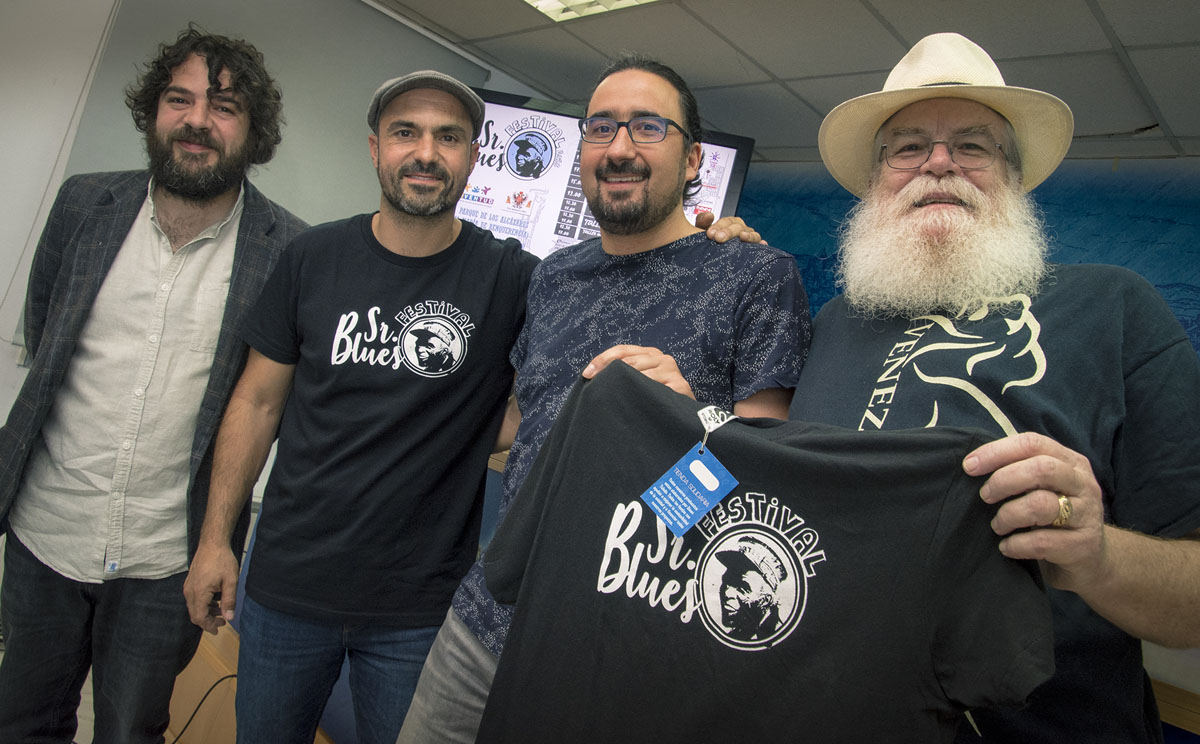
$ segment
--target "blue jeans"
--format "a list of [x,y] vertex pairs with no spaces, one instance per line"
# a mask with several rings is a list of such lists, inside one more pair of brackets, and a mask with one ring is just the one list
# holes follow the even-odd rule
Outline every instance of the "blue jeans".
[[321,716],[345,658],[349,657],[351,694],[359,744],[393,744],[403,722],[425,658],[438,630],[438,626],[413,628],[370,623],[350,625],[308,619],[272,610],[246,596],[239,608],[240,644],[236,701],[238,742],[246,743],[311,744]]
[[191,623],[181,591],[186,572],[162,579],[117,579],[97,584],[72,581],[44,565],[11,532],[7,538],[0,615],[6,647],[0,669],[0,741],[28,744],[70,743],[76,730],[80,694],[88,669],[92,668],[96,744],[162,743],[169,720],[169,706],[176,675],[186,667],[199,643],[200,629]]

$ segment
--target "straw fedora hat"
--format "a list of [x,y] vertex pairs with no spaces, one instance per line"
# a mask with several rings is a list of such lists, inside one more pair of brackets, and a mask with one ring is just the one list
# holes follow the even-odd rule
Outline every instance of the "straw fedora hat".
[[882,91],[854,98],[834,108],[825,118],[818,133],[819,151],[828,170],[839,183],[860,198],[868,189],[869,179],[878,158],[872,144],[880,127],[896,112],[915,102],[935,98],[960,98],[974,101],[993,109],[1009,121],[1014,129],[1022,165],[1022,186],[1029,192],[1051,174],[1067,153],[1073,133],[1073,116],[1068,106],[1059,98],[1041,91],[1006,85],[995,63],[981,47],[957,33],[939,33],[922,38],[900,61],[888,76]]

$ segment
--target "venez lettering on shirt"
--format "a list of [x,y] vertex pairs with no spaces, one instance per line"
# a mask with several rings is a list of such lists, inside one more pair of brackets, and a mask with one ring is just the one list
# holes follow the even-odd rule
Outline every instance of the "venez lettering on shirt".
[[876,386],[871,392],[868,403],[857,429],[862,432],[868,425],[877,430],[882,429],[895,393],[900,375],[909,358],[910,353],[924,335],[935,324],[931,321],[919,326],[908,328],[903,334],[912,338],[894,344],[883,363],[884,370],[876,380]]

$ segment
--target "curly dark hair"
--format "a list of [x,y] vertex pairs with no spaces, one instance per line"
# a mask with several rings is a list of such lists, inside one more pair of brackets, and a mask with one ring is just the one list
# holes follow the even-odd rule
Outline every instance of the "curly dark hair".
[[222,70],[229,69],[232,89],[243,98],[248,109],[250,125],[247,145],[250,163],[261,164],[270,162],[280,141],[283,123],[281,90],[265,68],[263,56],[254,46],[243,40],[205,33],[192,23],[172,44],[160,44],[158,57],[146,64],[138,80],[126,89],[125,97],[138,132],[147,133],[155,126],[160,96],[172,79],[172,71],[194,54],[205,57],[208,66],[211,95],[220,89],[219,76]]
[[[615,73],[631,69],[647,72],[663,78],[677,90],[684,117],[682,124],[690,143],[702,143],[702,130],[697,101],[689,86],[674,69],[644,54],[631,52],[624,52],[608,62],[599,75],[593,88],[592,93],[608,77]],[[685,184],[684,198],[685,202],[695,196],[702,189],[702,179],[698,173],[695,178]]]

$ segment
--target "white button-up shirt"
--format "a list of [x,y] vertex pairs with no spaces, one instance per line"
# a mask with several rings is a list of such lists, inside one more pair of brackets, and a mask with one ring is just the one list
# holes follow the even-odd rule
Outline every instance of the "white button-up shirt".
[[163,578],[187,569],[186,506],[190,455],[198,412],[212,365],[230,283],[235,245],[243,206],[241,194],[229,215],[174,252],[155,216],[152,182],[148,196],[102,285],[39,439],[35,440],[9,520],[16,535],[42,562],[69,578],[90,583],[117,578]]

